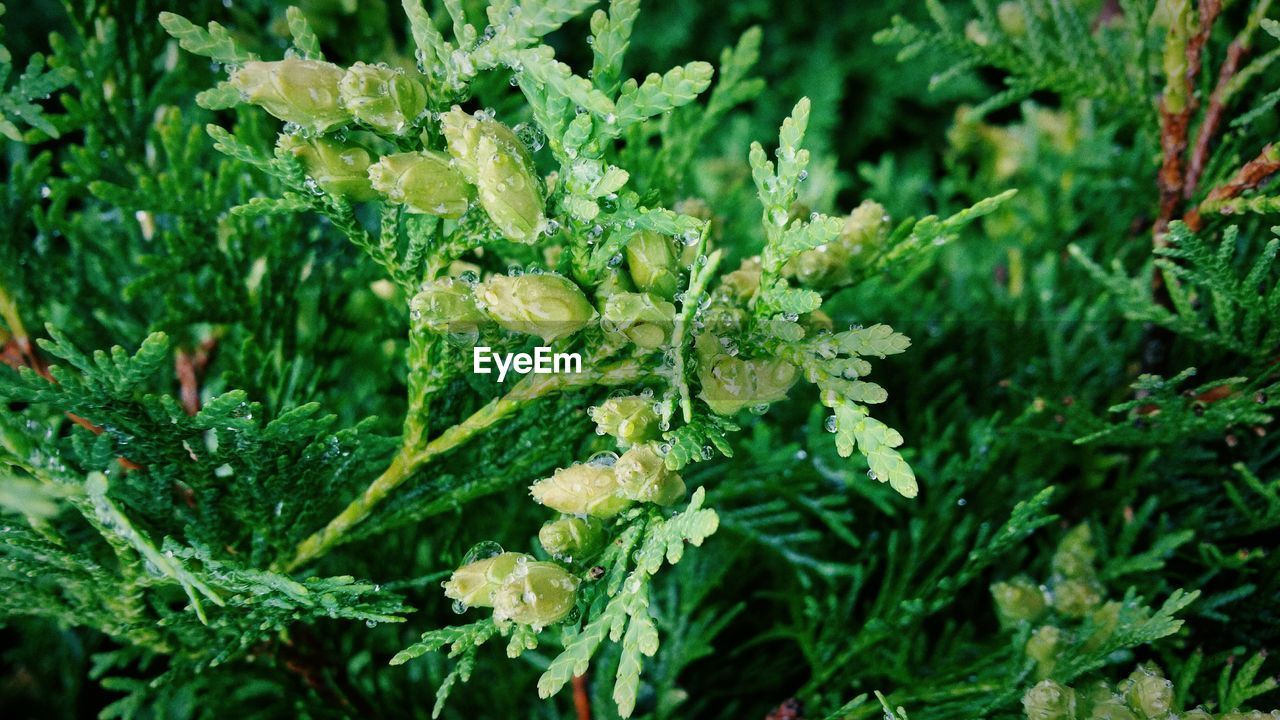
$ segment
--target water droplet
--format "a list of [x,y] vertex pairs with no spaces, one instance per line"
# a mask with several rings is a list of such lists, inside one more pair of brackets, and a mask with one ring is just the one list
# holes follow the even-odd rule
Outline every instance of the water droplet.
[[612,467],[617,461],[619,456],[615,453],[611,451],[602,451],[594,454],[587,460],[587,465],[595,467]]
[[546,140],[545,136],[539,127],[533,124],[527,123],[522,123],[515,126],[513,129],[520,141],[533,152],[540,150],[545,144]]
[[481,560],[487,559],[502,554],[504,550],[501,545],[493,541],[483,541],[472,546],[464,556],[461,565],[466,565]]
[[837,428],[837,421],[836,416],[832,415],[828,416],[824,424],[826,431],[832,433],[836,432]]

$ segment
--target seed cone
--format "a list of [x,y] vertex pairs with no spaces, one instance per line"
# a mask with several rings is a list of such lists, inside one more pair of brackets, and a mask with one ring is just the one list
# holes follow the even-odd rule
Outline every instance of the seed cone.
[[474,193],[473,189],[452,165],[448,157],[438,152],[424,151],[387,155],[369,169],[369,178],[373,187],[393,201],[406,206],[410,212],[453,218],[461,216],[469,207]]
[[411,302],[411,316],[415,322],[430,330],[438,332],[470,332],[489,321],[488,317],[477,307],[472,289],[465,282],[452,278],[441,278],[425,284]]
[[626,247],[627,266],[632,280],[638,289],[668,300],[674,296],[679,281],[677,260],[670,240],[656,233],[649,231],[643,231],[631,238]]
[[795,366],[777,358],[741,359],[722,352],[718,339],[709,333],[705,333],[697,340],[696,349],[699,357],[698,376],[701,387],[699,396],[716,413],[729,415],[748,407],[772,403],[785,398],[788,391],[799,377]]
[[658,417],[654,411],[652,400],[639,396],[624,396],[610,398],[591,411],[591,417],[596,422],[598,431],[609,435],[626,444],[633,444],[655,439],[659,436]]
[[522,559],[528,560],[529,556],[518,553],[506,552],[498,555],[473,562],[458,568],[444,586],[445,596],[468,606],[485,607],[493,607],[493,596],[500,584],[515,568],[518,561]]
[[600,520],[590,517],[566,517],[561,519],[544,524],[539,533],[539,540],[545,551],[557,559],[568,560],[579,558],[596,550],[605,538],[604,525]]
[[544,201],[532,160],[527,150],[511,129],[491,119],[469,115],[456,106],[441,117],[441,129],[445,136],[449,153],[454,159],[456,167],[466,179],[477,187],[480,201],[493,223],[510,241],[532,244],[538,240],[546,226]]
[[484,310],[501,326],[512,331],[536,335],[548,342],[575,333],[596,318],[596,312],[578,286],[564,277],[548,274],[530,275],[496,276],[477,286],[477,295]]
[[342,106],[359,121],[379,132],[397,135],[405,134],[412,126],[413,122],[426,108],[426,92],[420,83],[403,71],[385,66],[357,62],[346,71],[339,84],[339,100]]
[[372,159],[369,152],[361,146],[349,143],[342,143],[326,138],[303,139],[290,135],[283,135],[280,141],[280,147],[301,161],[308,176],[314,180],[319,187],[328,192],[355,202],[369,201],[378,197],[369,180],[369,170]]
[[555,471],[552,477],[537,481],[531,488],[531,493],[536,501],[562,513],[573,515],[585,515],[605,519],[615,516],[627,508],[633,501],[622,493],[613,467],[593,464],[578,464]]
[[339,102],[339,85],[344,75],[342,68],[331,63],[291,57],[280,61],[249,61],[231,74],[230,83],[242,93],[245,101],[259,106],[275,117],[313,132],[320,133],[351,120],[351,115]]
[[608,297],[605,301],[602,316],[606,330],[634,343],[641,350],[652,350],[663,346],[670,340],[676,309],[673,304],[649,293],[637,293],[619,292]]
[[686,487],[681,477],[677,472],[667,469],[663,458],[657,450],[657,446],[653,441],[634,446],[621,456],[615,465],[614,470],[623,493],[628,497],[640,502],[649,502],[664,506],[670,506],[683,498],[686,492]]
[[559,621],[569,614],[575,603],[578,580],[557,564],[551,562],[523,561],[518,561],[515,568],[501,583],[493,597],[494,617],[498,620],[509,620],[521,624],[543,627]]

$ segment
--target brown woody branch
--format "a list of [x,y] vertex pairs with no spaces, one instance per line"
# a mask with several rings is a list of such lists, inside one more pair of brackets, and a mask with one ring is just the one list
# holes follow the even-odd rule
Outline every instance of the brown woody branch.
[[1155,247],[1163,246],[1170,221],[1175,215],[1182,200],[1182,192],[1185,171],[1183,158],[1187,147],[1187,137],[1190,118],[1190,107],[1180,112],[1170,111],[1162,100],[1160,111],[1161,123],[1160,139],[1162,150],[1162,163],[1156,180],[1159,192],[1159,212],[1152,230]]

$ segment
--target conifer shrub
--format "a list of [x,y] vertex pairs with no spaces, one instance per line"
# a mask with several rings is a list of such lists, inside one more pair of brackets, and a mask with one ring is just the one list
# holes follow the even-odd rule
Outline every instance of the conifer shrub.
[[9,5],[0,52],[0,129],[5,149],[0,285],[0,616],[3,717],[976,718],[1187,720],[1280,717],[1268,652],[1280,638],[1280,451],[1269,428],[1280,398],[1280,293],[1276,265],[1280,22],[1270,0],[1028,0],[861,4],[530,0],[65,1]]

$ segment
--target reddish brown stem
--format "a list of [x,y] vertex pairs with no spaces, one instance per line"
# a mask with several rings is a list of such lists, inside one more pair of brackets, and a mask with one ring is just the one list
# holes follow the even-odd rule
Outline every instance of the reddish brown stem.
[[1247,46],[1238,38],[1228,46],[1227,54],[1220,69],[1216,86],[1212,93],[1192,150],[1183,189],[1183,198],[1190,200],[1194,195],[1207,162],[1212,143],[1220,128],[1225,111],[1226,95],[1228,85],[1238,70],[1247,52]]
[[200,387],[213,350],[216,346],[216,338],[208,338],[194,351],[179,350],[175,355],[175,374],[178,380],[180,400],[185,412],[191,416],[198,414],[201,408]]
[[[1213,203],[1238,197],[1245,192],[1256,188],[1280,170],[1280,151],[1272,144],[1267,144],[1258,156],[1243,165],[1235,174],[1230,181],[1216,187],[1209,193],[1204,202]],[[1184,219],[1190,229],[1197,230],[1204,224],[1198,208],[1189,212]]]
[[[1186,51],[1188,61],[1187,80],[1189,90],[1193,85],[1201,69],[1203,49],[1209,38],[1214,24],[1222,8],[1222,0],[1199,0],[1199,26],[1197,32],[1188,39]],[[1189,92],[1188,97],[1194,97]]]
[[1162,101],[1160,113],[1161,117],[1161,132],[1162,162],[1157,179],[1160,198],[1159,214],[1153,227],[1153,242],[1158,247],[1162,246],[1169,223],[1176,213],[1181,200],[1184,175],[1184,154],[1186,150],[1190,109],[1179,112],[1170,112]]
[[573,696],[574,704],[578,720],[591,720],[592,717],[590,703],[585,675],[579,675],[572,678]]

